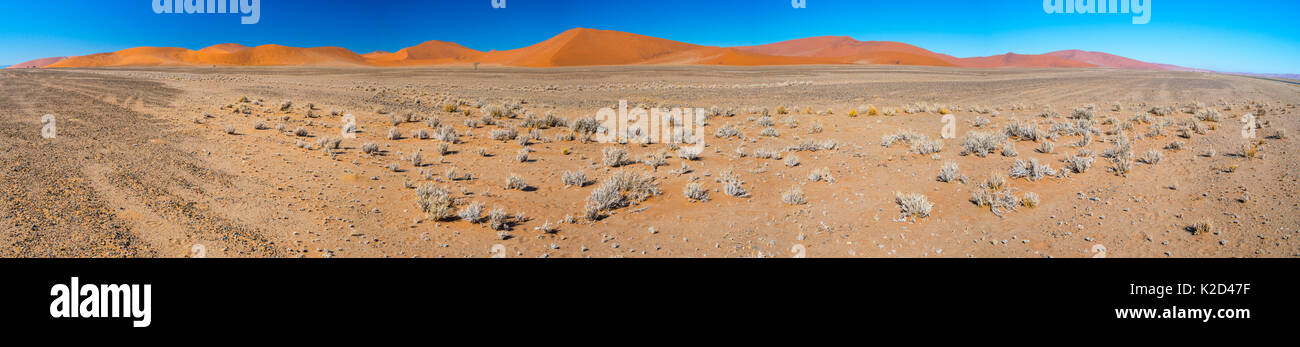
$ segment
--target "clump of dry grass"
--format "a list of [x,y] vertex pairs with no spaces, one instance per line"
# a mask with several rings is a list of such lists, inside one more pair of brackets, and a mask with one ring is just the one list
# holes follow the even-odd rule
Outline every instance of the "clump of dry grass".
[[420,140],[425,140],[430,139],[431,135],[429,131],[425,129],[419,129],[412,133],[413,137]]
[[1065,164],[1065,169],[1075,173],[1083,173],[1090,169],[1093,162],[1093,158],[1086,156],[1077,154],[1072,156],[1067,156],[1064,160]]
[[935,140],[931,141],[923,139],[913,142],[910,151],[914,153],[922,155],[936,153],[942,151],[943,143],[941,140]]
[[1014,190],[1007,185],[1005,179],[999,175],[993,174],[988,177],[985,182],[979,184],[972,194],[970,201],[980,207],[988,207],[992,213],[1000,217],[1007,212],[1013,212],[1023,205],[1022,199],[1017,198],[1014,194]]
[[1047,141],[1042,141],[1036,150],[1040,153],[1049,154],[1054,153],[1054,143]]
[[1041,179],[1044,177],[1057,175],[1057,171],[1052,169],[1050,165],[1041,163],[1035,158],[1027,162],[1018,159],[1010,171],[1010,177],[1017,178],[1025,178],[1034,181]]
[[914,221],[918,218],[924,218],[928,217],[934,204],[927,199],[924,195],[915,193],[906,194],[896,193],[895,201],[900,209],[900,220],[906,220],[911,217]]
[[479,223],[482,219],[482,215],[483,203],[475,202],[466,206],[459,211],[456,215],[461,219],[471,223]]
[[971,131],[967,133],[963,142],[963,150],[960,155],[974,154],[980,157],[984,157],[991,153],[1000,149],[1007,140],[1005,136],[993,133],[976,131]]
[[791,155],[787,157],[786,157],[784,161],[785,166],[790,167],[794,167],[799,165],[800,163],[800,158],[796,155]]
[[729,123],[724,125],[717,130],[713,135],[717,138],[742,137],[741,132],[739,127]]
[[363,144],[360,148],[362,152],[368,155],[376,155],[379,151],[379,147],[377,144],[370,142]]
[[1145,152],[1143,156],[1138,160],[1146,164],[1153,165],[1159,163],[1163,158],[1162,153],[1157,150],[1152,149]]
[[618,167],[627,164],[629,161],[629,155],[626,150],[618,147],[607,147],[602,150],[603,157],[602,161],[606,167]]
[[1246,144],[1243,144],[1240,151],[1240,155],[1245,158],[1249,159],[1253,159],[1258,157],[1259,147],[1256,143],[1250,143]]
[[781,199],[783,203],[790,205],[801,205],[806,203],[803,191],[796,186],[783,193]]
[[645,159],[643,161],[644,164],[652,167],[652,169],[657,170],[657,167],[663,166],[667,166],[667,154],[664,152],[657,152],[655,153],[647,154]]
[[1187,229],[1194,235],[1198,235],[1210,233],[1214,233],[1214,224],[1209,220],[1203,220],[1193,224]]
[[328,137],[322,137],[316,141],[319,148],[326,149],[340,149],[341,145],[342,139],[338,138]]
[[412,164],[412,166],[418,168],[422,166],[422,154],[421,150],[417,149],[418,150],[414,153],[413,153],[409,159]]
[[293,132],[295,136],[301,137],[305,137],[309,135],[308,130],[302,127],[298,127]]
[[496,230],[506,230],[510,229],[509,216],[501,207],[497,206],[490,211],[487,219],[488,219],[489,228]]
[[753,154],[755,158],[764,159],[782,159],[782,151],[779,150],[763,148],[764,149],[756,149]]
[[1001,155],[1005,157],[1014,157],[1018,156],[1018,152],[1015,146],[1015,142],[1008,142],[1003,145],[1001,152]]
[[910,144],[912,144],[918,141],[927,141],[928,137],[915,132],[916,131],[910,130],[901,130],[895,133],[882,136],[881,141],[881,147],[890,147],[893,143],[904,142]]
[[1036,207],[1039,203],[1039,196],[1035,193],[1031,192],[1027,192],[1021,197],[1020,201],[1020,205],[1031,208]]
[[819,169],[815,169],[809,173],[808,179],[813,182],[821,181],[825,181],[829,183],[833,183],[834,179],[827,167],[824,167]]
[[[603,183],[595,189],[587,199],[587,209],[596,211],[598,216],[600,212],[619,208],[643,201],[651,197],[662,194],[653,176],[651,175],[625,171],[619,171],[602,181]],[[590,215],[590,211],[585,214]]]
[[581,169],[577,171],[564,171],[561,176],[562,182],[566,187],[574,186],[579,187],[585,186],[588,182],[586,175]]
[[701,150],[702,149],[691,147],[685,147],[678,150],[678,157],[689,161],[693,161],[698,160]]
[[951,162],[947,162],[942,166],[939,174],[937,178],[938,181],[947,183],[954,181],[957,177],[959,169],[958,163]]
[[449,192],[445,189],[427,183],[416,189],[416,202],[419,209],[427,214],[432,220],[439,221],[450,219],[455,213],[454,204],[454,200]]
[[402,132],[398,129],[395,127],[388,129],[386,138],[389,140],[400,140],[402,137]]
[[708,191],[703,188],[702,184],[696,182],[692,182],[687,184],[684,189],[683,193],[686,198],[690,201],[708,201]]
[[489,132],[489,139],[501,141],[507,141],[516,139],[518,136],[518,131],[512,128],[507,128],[505,129],[494,129]]
[[459,136],[453,127],[448,125],[442,125],[436,129],[432,135],[433,139],[450,144],[454,144],[458,143]]
[[1212,109],[1202,109],[1196,113],[1196,119],[1203,121],[1214,122],[1218,122],[1222,119],[1218,110]]
[[725,194],[729,196],[738,197],[746,197],[750,195],[743,186],[743,182],[738,175],[736,175],[733,169],[729,168],[719,173],[720,181],[723,185]]
[[223,130],[223,132],[229,135],[237,135],[236,127],[232,126],[226,126]]
[[522,149],[520,149],[517,153],[515,157],[515,161],[523,163],[523,162],[527,162],[529,159],[530,150],[526,148]]
[[506,189],[521,190],[525,190],[529,187],[523,178],[519,176],[514,174],[509,174],[511,175],[507,178],[505,187]]
[[1286,139],[1288,138],[1286,129],[1282,128],[1276,128],[1278,129],[1274,129],[1273,135],[1269,136],[1269,138],[1276,139]]

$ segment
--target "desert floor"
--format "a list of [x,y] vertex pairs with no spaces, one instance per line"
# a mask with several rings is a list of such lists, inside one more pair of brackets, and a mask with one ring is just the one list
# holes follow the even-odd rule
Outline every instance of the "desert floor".
[[[962,69],[880,66],[704,67],[490,68],[197,68],[0,70],[0,257],[21,257],[731,257],[929,257],[1241,257],[1300,257],[1297,142],[1284,131],[1300,129],[1300,85],[1286,81],[1200,73],[1074,69]],[[526,161],[519,161],[520,140],[490,140],[491,131],[512,128],[526,138],[525,116],[551,113],[571,123],[623,99],[634,105],[733,109],[707,121],[704,152],[691,162],[667,145],[583,143],[568,126],[537,127]],[[604,210],[596,221],[583,216],[588,197],[619,172],[652,175],[653,183],[633,192],[659,192],[624,207]],[[455,217],[436,220],[417,205],[417,187],[445,188],[455,211],[481,202],[484,214],[498,206],[509,216],[503,230]],[[1019,155],[1005,157],[1000,148],[982,157],[962,150],[970,133],[1004,134],[1017,124],[1031,126],[1043,139],[1010,138]],[[1008,177],[1017,161],[1034,159],[1060,173],[1079,151],[1094,162],[1089,170],[1035,179]],[[998,191],[1017,197],[996,213],[971,201],[990,174],[1007,179]],[[927,217],[900,218],[896,194],[923,194],[933,205]],[[943,111],[955,115],[955,138],[943,139],[939,153],[915,154],[941,135]],[[1131,169],[1123,175],[1105,154],[1123,140],[1131,140]],[[344,113],[355,116],[358,133],[332,149],[329,139],[340,137]],[[604,149],[623,148],[635,162],[612,168],[604,164]],[[417,130],[433,131],[449,125],[460,136],[456,142],[415,137]],[[721,176],[731,168],[748,196],[728,196]],[[707,191],[708,201],[689,201],[683,189],[694,181]],[[1259,113],[1255,138],[1243,136],[1242,115]],[[579,187],[562,183],[563,172],[582,170],[589,183]],[[925,137],[882,146],[885,137],[910,130]],[[959,167],[956,181],[943,183],[935,178],[949,161]],[[42,138],[44,114],[55,115],[55,138]],[[492,109],[507,109],[506,115],[472,127]],[[1081,124],[1092,126],[1089,143],[1069,128]],[[529,188],[507,189],[510,175],[521,177]],[[1040,197],[1036,207],[1017,204],[1030,191]],[[1138,160],[1150,149],[1163,157],[1153,165]],[[666,153],[663,167],[642,162],[655,153]],[[793,189],[803,193],[802,205],[782,200]],[[720,138],[714,134],[728,124],[740,135]],[[830,174],[831,182],[808,177],[819,168]],[[1093,104],[1089,121],[1074,111]],[[1041,154],[1039,142],[1053,142],[1055,149]],[[372,155],[362,151],[367,142],[379,146]],[[1166,107],[1173,111],[1160,116],[1148,111]],[[1217,122],[1197,114],[1219,113]],[[782,159],[757,157],[771,151]],[[403,136],[388,139],[394,126]]]

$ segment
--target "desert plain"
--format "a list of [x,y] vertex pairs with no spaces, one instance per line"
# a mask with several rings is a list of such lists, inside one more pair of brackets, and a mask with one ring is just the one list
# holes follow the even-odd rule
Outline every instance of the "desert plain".
[[[904,257],[1300,257],[1296,141],[1286,131],[1299,128],[1300,83],[1289,80],[1198,72],[1075,68],[972,68],[880,65],[694,66],[635,65],[596,67],[133,67],[0,70],[0,257]],[[696,107],[710,110],[698,154],[676,144],[601,143],[592,139],[591,115],[622,100],[640,107]],[[355,120],[355,138],[341,136],[349,118]],[[942,135],[948,114],[956,128],[950,139]]]

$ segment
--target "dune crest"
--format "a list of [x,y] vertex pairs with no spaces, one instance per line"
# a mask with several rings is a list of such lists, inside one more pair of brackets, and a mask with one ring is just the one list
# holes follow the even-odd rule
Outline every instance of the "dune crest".
[[48,58],[42,58],[24,62],[12,65],[7,67],[11,69],[26,68],[42,68],[54,63],[68,59],[68,57],[50,57]]
[[984,57],[959,58],[904,43],[885,41],[861,41],[845,36],[825,36],[797,39],[756,46],[724,47],[705,46],[619,31],[575,28],[533,45],[510,50],[482,52],[451,42],[433,40],[392,52],[378,51],[360,54],[338,47],[301,48],[276,45],[249,47],[234,43],[219,44],[198,50],[170,47],[136,47],[113,52],[66,58],[46,58],[12,66],[27,67],[196,66],[425,66],[478,64],[523,67],[556,67],[612,65],[714,65],[747,66],[820,64],[871,64],[994,68],[1008,67],[1027,68],[1082,68],[1101,67],[1131,69],[1171,70],[1177,67],[1139,61],[1106,53],[1074,50],[1053,52],[1041,55],[1007,54]]

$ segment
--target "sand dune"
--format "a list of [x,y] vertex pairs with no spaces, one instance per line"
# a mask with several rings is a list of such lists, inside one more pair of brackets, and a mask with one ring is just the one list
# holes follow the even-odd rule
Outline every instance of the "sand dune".
[[363,55],[364,59],[371,64],[385,66],[437,65],[459,63],[469,63],[482,56],[483,52],[467,48],[456,43],[440,41],[427,41],[419,45],[403,49],[393,53],[379,51]]
[[7,67],[15,69],[18,68],[42,68],[54,63],[68,59],[68,57],[51,57],[49,58],[45,58],[37,59],[12,65]]
[[[394,52],[378,51],[362,55],[340,47],[301,48],[273,45],[250,47],[232,43],[221,44],[197,50],[169,47],[137,47],[114,52],[67,58],[49,58],[28,62],[43,67],[168,66],[422,66],[478,64],[502,66],[543,67],[622,65],[721,65],[744,66],[818,64],[863,64],[941,66],[988,68],[1011,67],[1031,68],[1036,67],[1071,68],[1104,67],[1132,69],[1172,70],[1178,67],[1148,63],[1105,53],[1073,50],[1037,55],[1008,54],[985,57],[959,58],[903,43],[883,41],[859,41],[847,36],[824,36],[792,40],[757,46],[729,47],[711,47],[617,31],[575,28],[533,45],[512,50],[481,52],[452,42],[430,41]],[[29,66],[25,63],[13,67]]]
[[1078,68],[1097,67],[1097,65],[1053,56],[1039,55],[1027,55],[1011,53],[1007,54],[983,57],[962,58],[960,61],[961,66],[966,67],[991,68],[1008,67],[1031,68]]
[[295,65],[327,66],[350,65],[364,65],[369,64],[364,58],[344,48],[331,47],[300,48],[275,45],[264,45],[251,48],[236,44],[222,44],[195,51],[183,48],[167,47],[146,47],[132,48],[110,53],[104,53],[70,58],[50,65],[47,67],[89,67],[112,66],[185,66],[208,65],[235,66],[272,66]]
[[1048,56],[1053,56],[1075,61],[1083,62],[1102,67],[1129,69],[1163,70],[1167,69],[1162,65],[1144,62],[1107,53],[1077,50],[1066,50],[1042,54]]
[[837,58],[843,63],[860,64],[928,65],[933,66],[957,66],[958,58],[933,52],[905,43],[882,41],[858,41],[846,36],[823,36],[781,42],[757,46],[735,47],[741,50],[770,55],[781,56]]

